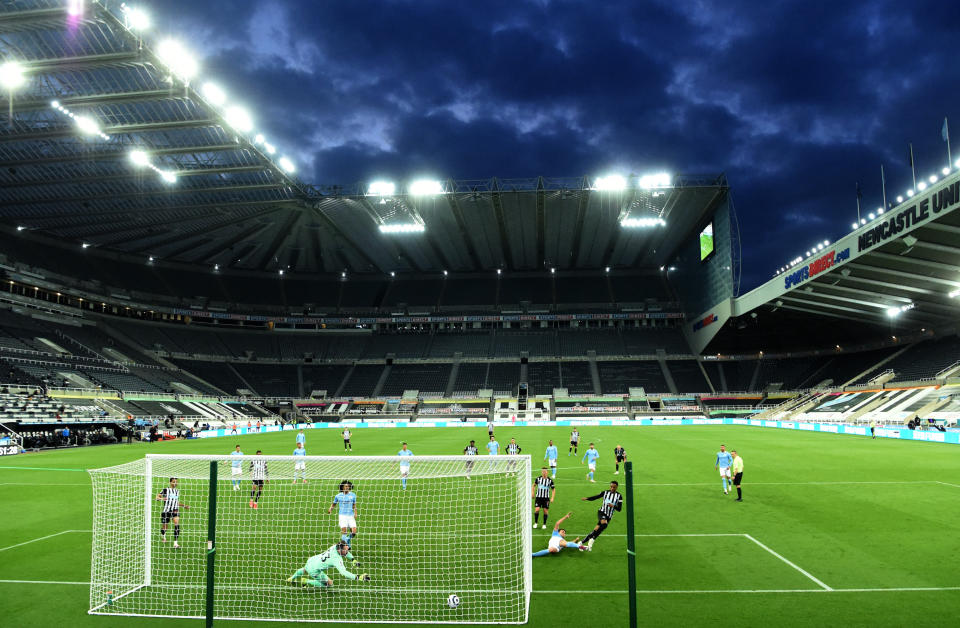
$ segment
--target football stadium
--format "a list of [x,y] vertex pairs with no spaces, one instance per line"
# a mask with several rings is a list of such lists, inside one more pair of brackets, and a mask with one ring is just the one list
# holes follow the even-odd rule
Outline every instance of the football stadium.
[[117,1],[10,0],[0,3],[0,449],[0,592],[5,626],[245,626],[247,621],[401,624],[409,623],[698,626],[724,621],[746,626],[944,626],[960,617],[960,243],[960,163],[918,175],[912,188],[781,266],[756,288],[741,290],[743,252],[759,244],[743,237],[725,173],[627,172],[571,177],[379,180],[337,185],[310,183],[283,146],[231,95],[244,89],[204,77],[186,45],[147,32],[148,14]]

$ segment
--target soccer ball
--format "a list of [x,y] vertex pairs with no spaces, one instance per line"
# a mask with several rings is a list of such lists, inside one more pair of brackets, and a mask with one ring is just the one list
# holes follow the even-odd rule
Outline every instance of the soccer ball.
[[449,608],[454,609],[458,607],[460,603],[460,598],[455,594],[450,594],[447,600],[447,604]]

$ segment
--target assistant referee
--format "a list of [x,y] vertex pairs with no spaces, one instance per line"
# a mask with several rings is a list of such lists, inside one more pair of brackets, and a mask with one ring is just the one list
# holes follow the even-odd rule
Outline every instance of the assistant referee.
[[733,458],[732,467],[732,471],[734,475],[733,482],[737,490],[738,498],[734,501],[742,502],[741,482],[743,473],[743,466],[744,468],[742,457],[739,456],[736,450],[732,450],[731,453]]

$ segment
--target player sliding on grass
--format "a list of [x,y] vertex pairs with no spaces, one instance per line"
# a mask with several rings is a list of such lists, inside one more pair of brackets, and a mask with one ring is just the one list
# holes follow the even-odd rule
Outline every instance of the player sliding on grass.
[[532,554],[533,557],[540,557],[558,553],[565,547],[569,547],[583,551],[588,551],[588,548],[578,542],[579,537],[571,541],[565,541],[565,530],[559,526],[565,520],[571,516],[570,511],[555,523],[553,532],[547,549],[541,550]]
[[351,580],[370,581],[370,576],[366,574],[354,575],[344,565],[344,559],[350,562],[351,566],[358,566],[359,562],[351,555],[349,546],[344,542],[340,542],[322,553],[309,558],[304,566],[299,569],[290,577],[286,579],[287,583],[313,587],[326,588],[332,587],[333,582],[326,572],[333,567],[344,577]]

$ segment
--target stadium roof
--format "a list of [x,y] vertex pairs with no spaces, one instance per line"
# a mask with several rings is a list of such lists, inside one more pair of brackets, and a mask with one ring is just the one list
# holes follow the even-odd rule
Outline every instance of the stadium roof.
[[[371,190],[369,183],[343,187],[307,185],[295,176],[295,167],[269,139],[269,130],[254,128],[223,94],[229,89],[210,90],[207,77],[192,75],[188,52],[142,38],[118,2],[112,12],[99,3],[86,2],[84,15],[69,15],[66,2],[54,0],[6,0],[0,7],[0,57],[18,62],[26,80],[13,93],[12,120],[3,112],[0,130],[0,220],[10,234],[18,229],[134,255],[210,267],[313,273],[466,272],[506,270],[634,268],[662,266],[728,191],[724,176],[694,177],[676,176],[652,182],[633,176],[617,179],[563,178],[495,179],[436,182],[432,188],[409,184]],[[633,220],[637,229],[620,226],[623,219]]]
[[[729,315],[738,320],[726,326],[727,334],[749,322],[742,318],[780,317],[782,330],[796,329],[785,321],[796,320],[798,315],[822,321],[840,321],[846,328],[850,325],[869,326],[894,334],[919,331],[924,328],[945,329],[960,322],[960,171],[955,171],[928,185],[923,191],[879,214],[871,214],[869,220],[836,242],[808,251],[808,255],[756,289],[732,301]],[[800,338],[806,344],[816,344],[818,338]],[[730,337],[719,339],[719,344],[730,347]],[[710,323],[691,329],[695,336]],[[725,318],[720,311],[717,320]]]

